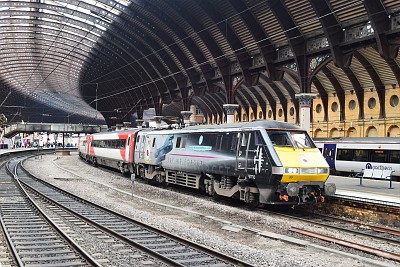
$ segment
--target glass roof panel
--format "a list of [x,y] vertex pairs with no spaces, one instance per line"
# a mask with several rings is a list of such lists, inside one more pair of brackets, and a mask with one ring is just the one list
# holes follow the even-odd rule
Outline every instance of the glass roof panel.
[[96,116],[100,114],[79,98],[79,79],[82,68],[95,45],[113,21],[132,2],[125,0],[96,1],[92,0],[40,0],[34,1],[26,0],[12,1],[0,0],[1,5],[0,10],[0,57],[2,61],[0,68],[0,79],[6,81],[13,88],[49,106],[69,112],[76,112],[79,108],[88,116]]

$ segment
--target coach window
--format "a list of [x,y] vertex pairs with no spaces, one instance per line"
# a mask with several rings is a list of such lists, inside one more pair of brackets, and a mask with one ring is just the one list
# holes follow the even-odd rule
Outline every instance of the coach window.
[[354,150],[354,159],[352,160],[357,161],[368,161],[368,150],[363,150],[358,149]]
[[140,135],[136,137],[136,146],[135,144],[137,150],[139,147]]
[[180,146],[181,141],[181,137],[178,137],[177,139],[175,148],[179,148]]
[[105,140],[101,140],[99,143],[99,147],[102,148],[106,147],[105,146]]
[[263,140],[263,138],[260,132],[259,131],[255,131],[254,133],[255,135],[254,139],[256,147],[257,146],[261,146],[265,144]]
[[337,152],[337,160],[351,161],[353,158],[353,150],[349,149],[338,149]]
[[119,148],[124,148],[126,143],[126,140],[118,140],[119,144]]
[[181,140],[181,145],[180,146],[181,148],[185,148],[186,147],[187,137],[188,136],[183,136]]
[[242,133],[241,146],[243,147],[247,146],[247,133]]
[[386,153],[387,155],[386,151],[382,150],[372,150],[371,153],[371,161],[374,162],[386,162]]
[[231,138],[230,149],[230,151],[236,151],[236,149],[238,142],[238,134],[234,134]]
[[230,152],[232,141],[233,135],[234,134],[226,133],[221,136],[221,152],[229,153],[229,150]]
[[218,135],[216,139],[216,144],[215,149],[216,151],[220,151],[221,150],[222,140],[223,136],[222,135]]
[[391,152],[390,150],[390,155],[389,162],[392,163],[400,163],[400,150],[392,150]]

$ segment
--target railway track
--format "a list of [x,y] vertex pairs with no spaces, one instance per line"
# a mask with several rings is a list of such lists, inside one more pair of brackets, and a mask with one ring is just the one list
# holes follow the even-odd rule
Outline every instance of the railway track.
[[[297,245],[303,246],[302,245],[313,247],[324,250],[325,246],[330,253],[336,253],[341,256],[340,250],[345,253],[349,249],[340,248],[337,251],[338,245],[343,246],[345,245],[339,244],[339,242],[320,239],[326,242],[332,243],[332,246],[327,244],[319,245],[320,242],[316,242],[314,239],[309,241],[301,242]],[[365,255],[368,253],[374,255],[378,255],[379,257],[383,257],[384,253],[376,252],[378,253],[371,253],[368,251],[359,250],[364,252],[360,254],[355,252],[356,246],[351,253],[355,255],[360,255],[363,257],[363,261],[367,261],[371,262],[376,266],[393,266],[388,263],[382,263],[382,265],[379,263],[384,259],[374,260],[375,259],[368,260],[369,257]],[[258,235],[264,236],[268,238],[276,239],[276,237],[268,235],[268,232],[261,231],[251,227],[240,227],[239,225],[237,226],[244,231]],[[299,239],[300,233],[294,233],[295,232],[288,229],[287,234],[289,236],[295,236]],[[287,238],[282,238],[281,240],[285,242]],[[79,177],[79,174],[72,172],[75,175]],[[304,240],[304,237],[300,237],[299,241],[300,240]],[[321,219],[323,222],[327,218]],[[292,243],[289,239],[287,242]],[[280,213],[279,216],[283,216]],[[362,228],[366,226],[361,226]],[[293,232],[291,235],[290,232]],[[279,236],[277,239],[280,239]],[[391,257],[390,259],[394,260]],[[57,164],[54,165],[58,166]],[[188,194],[187,192],[184,193]],[[127,193],[130,194],[130,192]]]
[[314,231],[307,230],[294,227],[293,226],[290,230],[297,233],[308,236],[320,239],[321,240],[337,244],[364,252],[388,259],[400,262],[400,254],[386,251],[375,248],[368,246],[362,245],[357,243],[344,240],[321,234]]
[[29,197],[21,186],[18,180],[12,174],[18,161],[12,160],[7,163],[0,166],[0,180],[1,184],[0,191],[0,218],[1,226],[10,249],[9,253],[13,255],[13,265],[18,266],[101,266],[85,251],[81,248],[72,240],[48,217],[37,207],[33,199]]
[[220,253],[178,237],[169,234],[148,226],[124,216],[74,196],[40,180],[33,177],[18,164],[15,169],[22,184],[58,206],[65,209],[69,212],[93,225],[116,238],[123,240],[127,243],[172,266],[250,266],[250,264]]
[[[315,225],[323,226],[329,229],[334,229],[353,234],[357,236],[365,236],[369,238],[378,239],[382,241],[396,245],[400,245],[400,230],[392,229],[385,227],[380,227],[363,223],[359,223],[351,220],[341,219],[334,217],[325,216],[308,213],[306,214],[302,212],[294,215],[284,214],[280,212],[278,213],[274,213],[280,216],[284,216],[290,219],[300,220]],[[319,239],[323,241],[360,251],[361,252],[385,258],[396,261],[399,259],[399,255],[388,251],[381,250],[377,248],[369,247],[364,245],[337,239],[315,232],[311,234],[312,231],[298,228],[292,228],[288,231],[295,233]],[[172,189],[182,194],[188,194],[187,190]],[[258,230],[254,229],[254,234],[259,234]],[[196,197],[202,197],[197,194],[192,192],[191,193],[196,195]],[[268,213],[273,213],[275,212],[268,211]],[[263,208],[261,211],[266,212]]]
[[360,235],[377,239],[390,243],[400,245],[400,230],[395,228],[383,227],[370,224],[357,222],[352,220],[325,215],[317,214],[301,211],[296,211],[290,215],[283,213],[279,213],[279,215],[283,215],[291,219],[295,219],[299,220],[313,224],[343,231],[358,235]]
[[[287,218],[293,220],[298,220],[309,223],[313,225],[322,226],[326,228],[342,231],[353,234],[355,236],[363,236],[383,241],[392,244],[396,246],[400,246],[400,230],[391,228],[377,226],[346,219],[329,216],[326,215],[312,214],[308,212],[296,211],[289,214],[285,212],[276,212],[268,211],[268,213],[286,217]],[[373,255],[400,262],[400,254],[371,247],[340,239],[330,236],[324,235],[315,231],[295,227],[291,227],[289,231],[311,237],[357,250]]]

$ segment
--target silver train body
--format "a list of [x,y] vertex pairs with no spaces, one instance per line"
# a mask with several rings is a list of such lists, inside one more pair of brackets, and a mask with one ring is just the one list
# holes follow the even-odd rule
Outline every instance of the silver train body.
[[393,170],[392,176],[398,177],[397,181],[400,177],[400,138],[394,137],[386,137],[382,138],[376,137],[370,137],[368,138],[318,138],[314,139],[315,144],[317,145],[330,167],[332,171],[347,173],[353,175],[360,172],[364,169]]
[[298,204],[322,200],[325,194],[333,194],[335,190],[334,185],[325,183],[329,175],[328,165],[323,158],[307,133],[298,127],[290,124],[272,121],[256,121],[256,122],[227,125],[201,126],[192,127],[176,130],[140,130],[136,135],[134,154],[135,171],[140,177],[157,181],[161,183],[176,184],[201,190],[213,196],[222,196],[235,198],[255,206],[259,204]]

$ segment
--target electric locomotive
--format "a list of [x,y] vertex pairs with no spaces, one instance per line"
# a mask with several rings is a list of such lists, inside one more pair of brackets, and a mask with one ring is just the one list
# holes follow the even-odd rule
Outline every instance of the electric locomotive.
[[324,195],[333,195],[336,189],[334,184],[326,183],[329,175],[329,166],[307,132],[296,126],[287,123],[272,121],[253,121],[255,122],[218,125],[195,126],[174,130],[143,130],[136,133],[134,153],[134,172],[142,178],[155,180],[160,183],[175,184],[201,190],[215,197],[223,196],[238,199],[254,207],[260,204],[300,204],[318,201],[324,201]]

